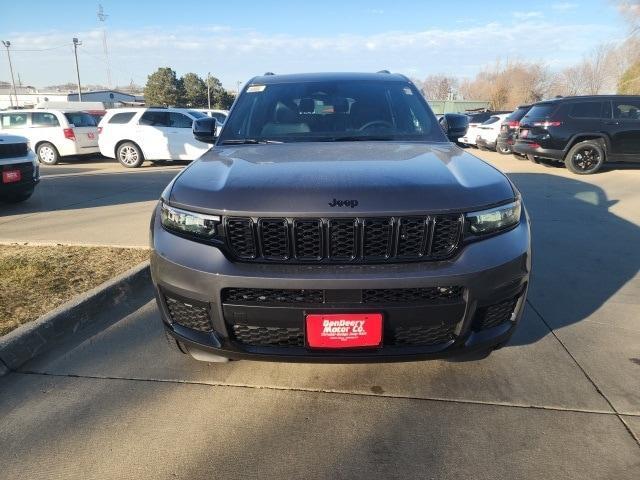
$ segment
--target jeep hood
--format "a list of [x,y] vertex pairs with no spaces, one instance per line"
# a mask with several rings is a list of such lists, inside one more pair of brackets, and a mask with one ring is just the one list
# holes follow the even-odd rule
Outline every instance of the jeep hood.
[[[294,143],[214,147],[180,174],[170,190],[169,202],[175,206],[222,214],[356,216],[366,214],[390,214],[431,213],[450,211],[471,211],[515,198],[510,182],[500,171],[450,143],[371,142]],[[332,200],[347,201],[341,205]]]

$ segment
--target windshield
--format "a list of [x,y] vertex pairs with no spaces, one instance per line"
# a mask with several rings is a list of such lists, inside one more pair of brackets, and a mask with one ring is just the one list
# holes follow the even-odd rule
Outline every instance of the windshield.
[[509,121],[517,121],[521,120],[528,111],[529,111],[530,107],[519,107],[519,108],[509,115],[506,120]]
[[308,141],[376,140],[447,141],[435,117],[418,91],[409,82],[371,81],[324,81],[255,85],[249,85],[239,98],[222,131],[220,143],[241,143],[247,141],[274,141],[283,142]]

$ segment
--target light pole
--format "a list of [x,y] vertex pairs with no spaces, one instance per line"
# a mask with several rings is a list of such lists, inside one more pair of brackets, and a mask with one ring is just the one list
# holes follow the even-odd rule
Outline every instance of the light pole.
[[210,72],[208,72],[207,77],[207,89],[208,105],[208,109],[211,109],[211,105],[210,88]]
[[83,43],[78,40],[78,38],[74,37],[73,40],[75,61],[76,67],[77,76],[78,94],[78,99],[81,103],[82,99],[81,86],[79,70],[78,64],[77,47]]
[[[9,49],[11,45],[11,41],[4,41],[3,39],[2,44],[6,47],[9,64],[12,82],[13,93],[15,98],[15,107],[18,107],[18,98],[17,96],[15,83],[14,76],[11,59]],[[12,107],[14,106],[13,104],[13,100],[11,100],[11,95],[9,95]]]

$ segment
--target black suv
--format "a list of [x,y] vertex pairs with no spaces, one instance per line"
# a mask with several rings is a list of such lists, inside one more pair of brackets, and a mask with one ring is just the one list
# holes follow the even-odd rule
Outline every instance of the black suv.
[[520,120],[524,117],[531,108],[531,105],[521,105],[506,118],[502,123],[500,132],[497,138],[496,147],[496,151],[501,154],[505,154],[513,153],[512,150],[516,138]]
[[[151,230],[151,268],[158,304],[171,346],[198,359],[218,361],[230,358],[332,361],[371,361],[431,358],[474,351],[486,352],[504,344],[514,331],[524,309],[531,263],[529,225],[519,192],[504,174],[450,142],[420,92],[405,76],[386,73],[330,73],[324,74],[268,75],[252,78],[239,95],[219,136],[214,118],[197,119],[193,127],[196,138],[216,145],[180,173],[165,190],[153,215]],[[451,136],[458,122],[446,119],[447,133]]]
[[519,133],[514,148],[515,153],[525,154],[530,160],[544,159],[564,163],[569,170],[577,174],[589,174],[597,172],[603,165],[605,161],[640,162],[640,96],[610,95],[612,96],[585,96],[560,98],[535,104],[520,122]]

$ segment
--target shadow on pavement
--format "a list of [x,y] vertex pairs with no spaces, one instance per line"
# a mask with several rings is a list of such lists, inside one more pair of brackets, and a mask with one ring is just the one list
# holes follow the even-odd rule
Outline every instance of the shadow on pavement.
[[[529,299],[532,304],[554,328],[561,328],[579,322],[588,317],[604,305],[637,275],[640,268],[640,256],[637,249],[640,244],[640,230],[637,225],[614,214],[609,210],[618,200],[608,198],[605,192],[597,186],[575,179],[543,173],[514,173],[509,176],[521,191],[532,222],[533,256],[533,270]],[[536,337],[526,341],[537,341]]]

